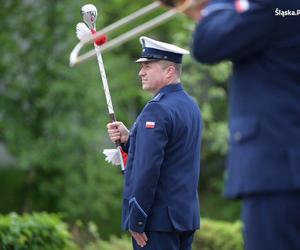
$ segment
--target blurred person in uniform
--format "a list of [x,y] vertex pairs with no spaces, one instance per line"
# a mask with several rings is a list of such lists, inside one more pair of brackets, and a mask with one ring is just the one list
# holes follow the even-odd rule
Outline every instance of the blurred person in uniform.
[[161,42],[145,37],[139,38],[143,48],[141,56],[136,62],[141,64],[139,75],[141,79],[143,89],[151,92],[154,96],[146,105],[129,132],[122,122],[114,122],[107,125],[109,136],[113,142],[120,139],[123,146],[123,150],[129,154],[125,174],[125,180],[123,196],[122,224],[125,230],[129,230],[133,238],[133,249],[170,250],[191,250],[194,231],[199,228],[200,216],[198,194],[198,182],[200,171],[200,149],[202,124],[200,111],[196,103],[184,90],[180,81],[182,57],[189,52],[174,45]]
[[206,7],[197,10],[199,22],[194,32],[192,49],[195,59],[202,63],[217,63],[223,60],[231,60],[233,65],[233,73],[230,86],[230,133],[228,163],[228,173],[225,191],[225,195],[230,198],[241,198],[243,203],[242,217],[244,222],[244,230],[245,246],[247,250],[295,250],[300,249],[300,0],[287,0],[283,1],[275,0],[212,0],[207,2]]

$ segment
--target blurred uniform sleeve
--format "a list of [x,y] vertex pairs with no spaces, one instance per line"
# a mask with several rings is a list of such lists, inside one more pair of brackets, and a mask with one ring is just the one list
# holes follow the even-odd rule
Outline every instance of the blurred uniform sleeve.
[[271,38],[272,31],[274,28],[275,7],[273,6],[275,1],[271,0],[223,0],[212,0],[205,8],[202,12],[202,18],[196,27],[193,37],[192,52],[197,61],[207,63],[215,63],[225,59],[229,59],[233,61],[239,60],[253,55],[267,46]]
[[158,103],[150,103],[145,108],[141,116],[137,125],[136,140],[136,146],[134,154],[134,162],[132,190],[132,197],[129,202],[129,229],[138,232],[144,232],[144,230],[149,212],[154,200],[162,164],[164,158],[165,150],[168,141],[167,128],[167,113]]

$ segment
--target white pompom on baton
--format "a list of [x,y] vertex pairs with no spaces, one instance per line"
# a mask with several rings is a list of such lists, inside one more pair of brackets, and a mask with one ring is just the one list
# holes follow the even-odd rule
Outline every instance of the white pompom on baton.
[[[81,9],[81,13],[84,23],[78,23],[76,27],[76,34],[80,41],[92,34],[96,34],[96,26],[95,26],[97,15],[97,10],[95,6],[91,4],[85,4]],[[114,112],[106,75],[103,61],[101,53],[101,45],[106,42],[106,36],[104,35],[94,40],[94,46],[97,57],[98,64],[103,85],[105,95],[109,114],[111,122],[117,121]],[[116,142],[117,149],[107,149],[103,151],[106,157],[107,161],[115,165],[120,165],[123,173],[125,169],[125,167],[122,155],[122,150],[120,145],[120,141]]]

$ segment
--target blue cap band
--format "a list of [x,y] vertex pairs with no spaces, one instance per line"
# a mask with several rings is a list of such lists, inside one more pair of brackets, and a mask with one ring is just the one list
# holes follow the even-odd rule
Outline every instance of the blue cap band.
[[145,47],[143,50],[142,54],[140,57],[140,58],[144,58],[158,60],[164,60],[171,61],[175,63],[180,64],[182,63],[182,54],[175,53],[161,50],[156,49],[152,48]]

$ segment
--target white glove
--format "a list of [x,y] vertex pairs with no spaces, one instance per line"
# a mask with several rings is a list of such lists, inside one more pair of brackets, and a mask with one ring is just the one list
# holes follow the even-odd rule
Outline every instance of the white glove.
[[105,149],[104,148],[103,153],[106,157],[105,160],[108,162],[113,164],[114,165],[119,165],[121,164],[119,154],[117,149]]

